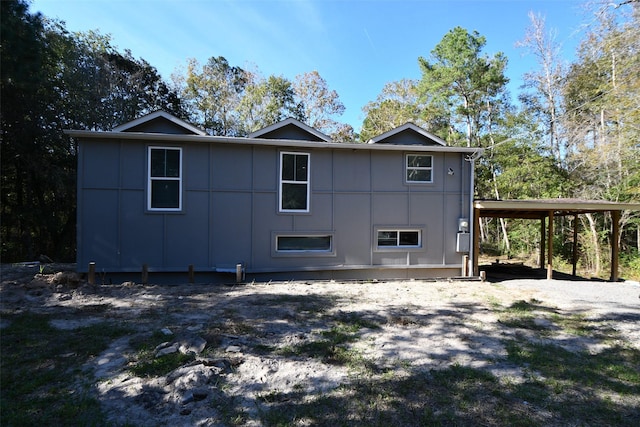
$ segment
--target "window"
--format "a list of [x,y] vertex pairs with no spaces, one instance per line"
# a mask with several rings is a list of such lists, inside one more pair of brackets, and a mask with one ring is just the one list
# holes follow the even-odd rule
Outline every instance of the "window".
[[182,152],[181,148],[149,147],[148,156],[148,210],[177,211],[181,210],[182,194],[181,156]]
[[281,212],[309,212],[309,165],[310,155],[306,153],[300,153],[282,152],[280,160],[280,185],[279,204]]
[[378,248],[418,248],[422,246],[421,235],[421,230],[377,230],[377,244]]
[[332,252],[332,235],[310,235],[306,236],[304,235],[292,236],[280,235],[276,237],[276,251],[281,252]]
[[406,154],[406,182],[411,183],[429,183],[433,182],[432,177],[433,156],[429,155]]

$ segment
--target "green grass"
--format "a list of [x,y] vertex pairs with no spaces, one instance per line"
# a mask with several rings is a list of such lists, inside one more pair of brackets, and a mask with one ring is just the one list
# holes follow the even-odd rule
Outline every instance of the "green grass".
[[[577,337],[591,336],[607,343],[620,343],[614,329],[578,314],[566,315],[538,300],[518,301],[506,308],[494,307],[503,326],[509,328],[525,328],[540,339],[531,341],[518,334],[515,339],[506,339],[507,358],[503,362],[521,369],[525,379],[516,381],[509,377],[499,378],[484,370],[455,365],[443,370],[420,371],[407,366],[400,370],[378,369],[375,362],[348,350],[350,344],[360,339],[361,326],[355,317],[349,322],[334,321],[331,327],[319,334],[320,339],[280,351],[282,355],[316,357],[328,363],[347,364],[355,374],[338,389],[311,398],[300,391],[266,393],[260,396],[261,421],[268,426],[318,425],[337,426],[386,426],[391,425],[424,426],[503,426],[541,426],[554,425],[619,426],[633,425],[640,417],[640,352],[631,346],[612,345],[596,354],[585,351],[569,351],[554,343],[554,334],[573,335]],[[554,328],[548,329],[532,321],[538,316],[553,322]]]
[[50,316],[28,313],[22,314],[3,316],[11,324],[2,330],[1,361],[1,424],[9,426],[49,425],[104,425],[104,418],[98,401],[91,396],[90,389],[91,384],[82,368],[89,359],[96,356],[106,349],[112,340],[128,333],[129,329],[106,323],[95,324],[74,330],[56,330],[49,325]]
[[[313,296],[309,302],[301,297],[276,296],[265,304],[289,303],[295,310],[304,307],[309,313],[297,322],[301,330],[308,326],[306,322],[313,316],[314,332],[305,334],[307,339],[283,348],[269,342],[248,347],[255,356],[279,358],[312,358],[334,366],[347,367],[349,375],[338,388],[323,392],[309,391],[306,383],[292,385],[291,391],[263,390],[248,405],[243,396],[232,395],[232,386],[221,377],[207,404],[216,409],[225,426],[242,425],[254,420],[266,426],[318,425],[323,426],[545,426],[549,425],[620,426],[633,425],[640,417],[640,351],[626,343],[608,323],[574,313],[566,314],[537,300],[517,301],[507,307],[498,306],[497,301],[489,302],[503,329],[517,331],[505,335],[506,358],[494,361],[522,372],[522,378],[499,378],[485,370],[456,365],[440,370],[417,369],[408,361],[370,360],[354,345],[387,322],[386,318],[360,313],[331,314],[323,299]],[[132,333],[125,328],[102,323],[70,331],[58,330],[50,326],[50,316],[24,313],[4,317],[9,325],[2,330],[0,423],[9,426],[54,425],[107,425],[99,403],[91,394],[91,379],[82,368],[89,360],[102,352],[114,339]],[[130,343],[135,352],[129,368],[133,376],[163,376],[193,359],[177,353],[155,359],[154,348],[169,338],[157,332],[146,336],[137,335]],[[205,327],[201,332],[211,347],[219,347],[221,334],[241,335],[250,339],[260,333],[260,326],[229,311],[229,316]],[[596,352],[574,346],[561,346],[574,337],[602,344]],[[533,321],[540,318],[552,323],[552,329]],[[416,323],[408,322],[407,327],[419,327]]]
[[333,325],[330,328],[319,332],[320,339],[302,343],[294,346],[289,346],[276,350],[276,354],[287,357],[290,356],[301,356],[321,359],[325,363],[348,366],[352,368],[362,368],[371,369],[372,365],[364,360],[360,352],[351,348],[349,344],[359,341],[361,329],[365,328],[372,329],[380,329],[379,325],[360,316],[353,314],[341,314],[341,315],[328,318],[326,322]]
[[194,355],[190,354],[183,354],[179,352],[173,353],[158,357],[156,357],[155,347],[168,340],[166,336],[162,332],[158,331],[146,337],[138,337],[130,342],[135,351],[129,370],[132,374],[141,377],[154,377],[166,375],[172,371],[195,359]]

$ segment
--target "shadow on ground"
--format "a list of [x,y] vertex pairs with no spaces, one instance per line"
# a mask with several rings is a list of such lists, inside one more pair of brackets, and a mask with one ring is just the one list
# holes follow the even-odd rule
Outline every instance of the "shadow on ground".
[[[513,263],[505,262],[495,263],[481,265],[478,267],[480,271],[485,271],[487,281],[494,283],[501,282],[506,280],[523,279],[543,280],[547,278],[547,270],[543,268],[530,267],[521,263]],[[605,282],[605,280],[599,278],[576,276],[554,270],[552,278],[556,280],[579,281]]]

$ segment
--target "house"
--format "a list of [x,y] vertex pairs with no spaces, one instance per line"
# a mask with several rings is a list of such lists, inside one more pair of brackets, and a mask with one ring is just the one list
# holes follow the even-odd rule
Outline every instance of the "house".
[[243,137],[208,136],[201,130],[160,110],[106,132],[70,130],[66,133],[78,141],[77,238],[77,266],[84,273],[93,262],[98,272],[140,272],[144,265],[150,272],[185,273],[189,266],[208,281],[227,280],[240,264],[248,280],[291,279],[341,279],[416,278],[460,276],[466,270],[462,263],[469,251],[469,222],[472,210],[473,166],[469,159],[477,149],[446,146],[445,141],[410,122],[362,144],[332,142],[328,136],[292,118]]

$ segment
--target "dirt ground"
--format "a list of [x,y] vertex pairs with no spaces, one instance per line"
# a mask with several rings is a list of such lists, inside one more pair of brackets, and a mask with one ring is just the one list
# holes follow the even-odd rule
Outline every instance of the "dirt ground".
[[[640,345],[640,284],[633,282],[610,283],[585,281],[507,280],[495,283],[474,281],[282,282],[217,285],[142,285],[131,283],[89,286],[69,271],[72,266],[51,266],[58,274],[39,274],[38,267],[2,265],[1,313],[28,311],[50,314],[55,328],[72,329],[95,323],[126,325],[134,332],[114,341],[106,351],[86,363],[87,377],[110,420],[116,425],[222,425],[222,408],[203,403],[223,395],[245,409],[243,425],[259,425],[260,406],[268,404],[268,397],[296,390],[314,396],[333,390],[348,382],[354,374],[348,365],[329,363],[321,358],[293,353],[289,350],[320,340],[332,326],[358,324],[358,338],[347,345],[364,359],[401,374],[403,370],[445,368],[455,364],[488,370],[498,377],[508,376],[516,382],[523,377],[519,368],[506,362],[504,340],[514,330],[501,327],[495,307],[508,307],[518,301],[536,301],[537,306],[548,308],[535,313],[535,322],[552,327],[550,312],[573,313],[600,320],[617,330],[622,338],[636,347]],[[135,376],[129,369],[136,357],[132,344],[138,338],[166,333],[166,343],[157,349],[192,345],[193,361],[163,376]],[[604,344],[587,336],[556,336],[553,341],[568,349],[596,351]]]

